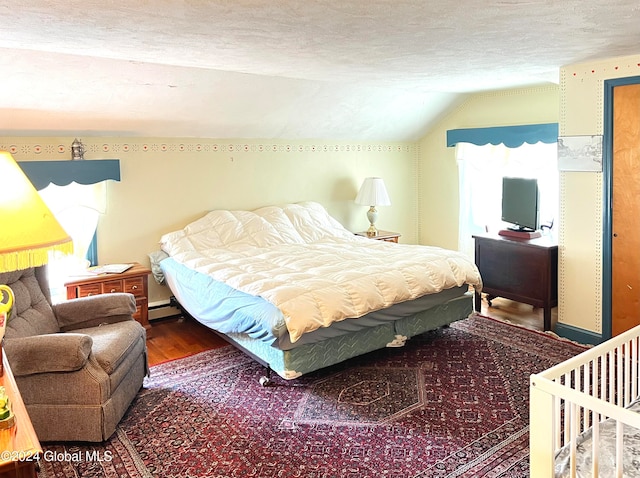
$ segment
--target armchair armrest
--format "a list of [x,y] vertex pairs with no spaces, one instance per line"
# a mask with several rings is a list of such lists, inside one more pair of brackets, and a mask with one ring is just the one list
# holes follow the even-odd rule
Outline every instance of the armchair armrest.
[[93,340],[90,336],[84,334],[66,333],[57,333],[8,339],[4,340],[4,348],[11,365],[14,376],[25,376],[35,374],[53,372],[68,372],[81,369],[85,365],[92,350]]
[[132,294],[126,293],[112,293],[73,299],[55,304],[54,303],[53,310],[59,324],[60,328],[63,332],[81,328],[86,328],[98,326],[102,324],[120,322],[126,320],[132,320],[132,316],[136,309],[136,303],[135,298]]

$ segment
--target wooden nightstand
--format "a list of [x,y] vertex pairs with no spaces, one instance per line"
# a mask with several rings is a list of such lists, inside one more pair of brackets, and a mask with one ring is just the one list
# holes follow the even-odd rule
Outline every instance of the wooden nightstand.
[[0,451],[6,452],[0,456],[0,478],[35,478],[38,461],[42,454],[42,450],[39,442],[18,389],[6,356],[3,357],[4,373],[0,378],[0,386],[4,386],[12,405],[12,409],[15,417],[15,425],[8,429],[0,430]]
[[368,236],[366,231],[357,232],[356,235],[376,240],[381,240],[381,241],[398,243],[399,238],[402,235],[399,233],[388,231],[384,231],[378,230],[378,234],[375,236]]
[[104,274],[79,278],[75,278],[64,283],[67,293],[67,299],[77,298],[101,294],[119,292],[126,292],[135,295],[137,309],[134,315],[134,319],[144,326],[147,331],[151,328],[148,318],[148,277],[152,271],[138,263],[133,263],[132,267],[124,272],[116,274]]

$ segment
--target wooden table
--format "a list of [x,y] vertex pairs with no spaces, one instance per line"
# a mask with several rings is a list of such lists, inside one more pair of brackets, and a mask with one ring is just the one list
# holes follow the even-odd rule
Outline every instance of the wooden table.
[[0,379],[0,386],[4,386],[12,405],[12,409],[15,416],[15,425],[11,428],[4,430],[0,430],[0,478],[35,478],[38,460],[42,453],[42,449],[31,422],[6,358],[3,353],[4,374]]
[[135,262],[130,269],[118,274],[109,273],[92,276],[77,277],[68,279],[64,283],[67,293],[67,299],[118,292],[124,292],[133,294],[136,299],[136,311],[133,318],[138,321],[149,332],[151,327],[148,318],[148,277],[151,273],[151,270]]
[[356,232],[355,234],[359,236],[366,237],[370,239],[377,240],[381,240],[381,241],[398,243],[399,237],[402,235],[399,233],[388,231],[383,231],[379,230],[375,236],[369,236],[366,231]]

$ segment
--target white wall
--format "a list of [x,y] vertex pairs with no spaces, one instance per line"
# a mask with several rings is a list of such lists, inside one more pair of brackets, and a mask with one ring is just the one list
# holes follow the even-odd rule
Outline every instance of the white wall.
[[[593,172],[562,172],[561,177],[561,217],[559,283],[560,291],[559,322],[598,333],[602,333],[602,283],[603,193],[603,174]],[[604,80],[640,75],[640,55],[565,66],[561,69],[560,98],[560,136],[587,135],[602,135],[604,131]]]
[[446,132],[451,129],[502,126],[558,122],[558,87],[553,85],[530,88],[496,91],[474,95],[468,98],[437,125],[420,141],[419,146],[419,242],[454,249],[458,248],[458,226],[459,204],[458,174],[454,148],[446,148]]

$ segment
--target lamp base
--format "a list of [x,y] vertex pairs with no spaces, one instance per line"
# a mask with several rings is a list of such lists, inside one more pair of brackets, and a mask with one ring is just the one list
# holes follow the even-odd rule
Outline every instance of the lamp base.
[[373,205],[372,205],[368,211],[367,212],[367,218],[370,222],[370,226],[367,231],[367,236],[370,237],[376,236],[378,232],[376,228],[375,227],[375,223],[377,219],[378,215],[377,211]]

